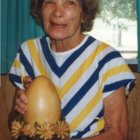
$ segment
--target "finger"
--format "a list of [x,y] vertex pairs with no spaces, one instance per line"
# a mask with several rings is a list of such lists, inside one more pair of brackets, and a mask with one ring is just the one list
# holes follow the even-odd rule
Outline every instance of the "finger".
[[32,81],[31,77],[27,76],[26,75],[23,79],[24,88],[27,89],[30,85]]
[[26,91],[27,89],[30,85],[32,83],[27,83],[29,84],[24,84],[24,87]]
[[19,98],[22,102],[26,104],[27,102],[28,104],[28,99],[26,95],[25,90],[19,89],[18,89],[16,93],[17,94],[17,98]]
[[21,101],[22,102],[25,104],[29,103],[28,102],[28,99],[25,93],[21,93],[23,94],[20,94],[19,98]]
[[27,107],[25,103],[24,103],[19,99],[16,100],[16,105],[15,106],[19,109],[21,110],[19,111],[26,112],[27,111]]
[[15,109],[15,111],[21,114],[22,114],[26,113],[23,111],[16,105],[14,109]]
[[16,94],[19,98],[21,94],[25,94],[25,90],[21,89],[16,89]]
[[27,76],[26,75],[23,79],[23,83],[26,84],[28,84],[32,82],[32,81],[31,77]]

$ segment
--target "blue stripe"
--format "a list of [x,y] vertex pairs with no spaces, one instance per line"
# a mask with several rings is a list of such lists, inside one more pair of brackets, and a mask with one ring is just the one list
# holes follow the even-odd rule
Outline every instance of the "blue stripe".
[[21,47],[19,50],[20,56],[20,60],[22,64],[23,64],[26,71],[31,78],[34,79],[35,77],[33,69],[31,65],[25,56],[22,50],[21,51]]
[[82,136],[88,132],[89,130],[90,132],[90,127],[95,123],[99,121],[100,119],[101,118],[104,116],[104,113],[103,108],[96,117],[99,118],[99,119],[94,119],[84,130],[79,132],[77,135],[71,137],[73,138],[71,139],[82,138]]
[[20,76],[10,73],[9,74],[9,80],[13,83],[20,83],[21,84],[22,83],[21,78]]
[[124,80],[118,81],[111,84],[105,86],[103,90],[104,94],[105,92],[109,92],[117,89],[121,87],[126,87],[129,82],[132,82],[133,84],[134,79],[126,79]]
[[42,49],[44,55],[46,60],[50,66],[53,72],[58,76],[60,75],[60,71],[57,66],[53,57],[51,54],[51,52],[50,52],[46,38],[46,36],[42,38],[41,37],[40,41]]
[[58,67],[52,55],[51,54],[50,50],[49,50],[46,38],[44,37],[41,39],[40,40],[43,52],[46,59],[46,60],[50,66],[53,72],[59,77],[61,77],[68,68],[80,55],[89,45],[95,41],[95,39],[94,38],[89,36],[87,40],[83,45],[82,47],[81,47],[73,53],[71,55],[64,63],[61,67]]
[[105,56],[99,63],[99,65],[97,69],[96,70],[86,82],[75,95],[67,104],[62,110],[62,113],[64,117],[73,109],[76,105],[86,94],[91,87],[95,84],[98,79],[100,71],[105,64],[111,60],[115,58],[120,57],[120,54],[118,52],[114,51],[110,53]]

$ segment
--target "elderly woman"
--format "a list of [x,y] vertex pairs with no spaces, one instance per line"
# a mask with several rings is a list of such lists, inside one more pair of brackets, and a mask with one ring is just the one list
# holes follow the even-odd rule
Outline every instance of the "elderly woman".
[[45,36],[30,40],[23,43],[17,54],[17,56],[14,62],[9,75],[11,80],[17,86],[16,94],[18,95],[16,99],[15,110],[22,114],[29,110],[26,106],[28,102],[25,92],[26,87],[30,84],[35,77],[42,75],[49,77],[56,87],[60,89],[58,93],[61,98],[62,108],[62,114],[71,128],[70,139],[82,140],[126,140],[128,127],[127,124],[127,110],[125,90],[130,88],[135,79],[133,75],[118,52],[106,44],[84,33],[91,30],[96,15],[99,9],[99,0],[32,0],[31,7],[31,11],[36,20],[41,23],[47,35]]

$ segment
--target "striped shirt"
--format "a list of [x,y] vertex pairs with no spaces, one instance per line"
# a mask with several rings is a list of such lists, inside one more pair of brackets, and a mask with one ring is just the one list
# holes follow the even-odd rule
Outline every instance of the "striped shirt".
[[[71,129],[71,138],[83,138],[92,136],[101,133],[104,129],[103,99],[111,94],[119,88],[123,86],[128,90],[133,83],[135,78],[133,74],[130,70],[127,65],[118,52],[111,47],[106,44],[99,41],[88,35],[87,35],[81,43],[75,48],[69,51],[67,51],[59,55],[62,60],[57,61],[57,57],[59,60],[58,54],[53,53],[50,47],[50,41],[48,37],[45,37],[29,40],[23,43],[17,54],[16,58],[11,68],[9,75],[12,82],[17,86],[23,89],[23,76],[29,76],[33,79],[40,75],[44,75],[51,79],[55,86],[58,92],[61,102],[62,114],[63,116],[69,124]],[[60,65],[58,63],[61,61]]]

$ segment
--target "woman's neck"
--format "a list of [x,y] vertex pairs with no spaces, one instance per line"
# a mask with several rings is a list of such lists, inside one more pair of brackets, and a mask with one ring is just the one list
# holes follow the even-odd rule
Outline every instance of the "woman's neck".
[[62,40],[59,40],[51,39],[51,49],[56,52],[64,52],[70,50],[74,48],[79,44],[80,44],[82,40],[83,40],[85,35],[83,34],[82,34],[77,37],[73,37]]

